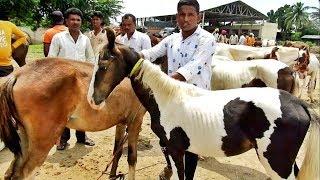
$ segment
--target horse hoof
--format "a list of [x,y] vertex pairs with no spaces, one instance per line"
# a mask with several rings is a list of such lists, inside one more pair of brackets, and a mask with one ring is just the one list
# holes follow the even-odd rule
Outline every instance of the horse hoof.
[[173,173],[172,174],[172,169],[170,169],[167,167],[166,166],[160,174],[159,177],[160,180],[170,180],[171,177]]

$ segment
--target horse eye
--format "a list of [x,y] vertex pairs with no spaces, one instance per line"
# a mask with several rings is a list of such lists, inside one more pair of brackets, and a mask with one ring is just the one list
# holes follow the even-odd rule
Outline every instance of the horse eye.
[[107,66],[102,66],[104,67],[100,67],[99,69],[105,71],[108,69]]

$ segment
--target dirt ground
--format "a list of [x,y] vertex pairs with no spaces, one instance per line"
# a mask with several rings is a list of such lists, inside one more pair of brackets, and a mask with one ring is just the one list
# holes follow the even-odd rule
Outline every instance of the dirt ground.
[[[69,179],[80,180],[92,180],[97,179],[101,175],[109,161],[113,147],[113,140],[115,128],[108,129],[108,130],[86,134],[95,141],[96,145],[92,147],[81,145],[75,143],[75,136],[73,130],[71,140],[69,141],[70,145],[65,151],[56,151],[55,145],[51,150],[45,162],[40,168],[35,179],[44,180]],[[198,165],[195,177],[202,180],[217,179],[222,180],[226,179],[237,180],[263,180],[268,178],[262,166],[259,162],[254,150],[251,150],[243,154],[228,158],[204,158]],[[165,165],[165,161],[158,144],[158,139],[153,133],[150,128],[150,119],[149,114],[146,114],[143,123],[138,146],[138,160],[136,168],[136,179],[147,180],[157,179],[158,175]],[[3,179],[3,176],[13,157],[12,153],[7,149],[0,151],[0,179]],[[125,146],[123,155],[120,161],[118,170],[125,174],[128,172],[127,157],[127,149]],[[319,100],[318,103],[312,104],[319,115]],[[108,175],[104,175],[99,179],[108,179]],[[319,96],[319,88],[318,90],[318,98]],[[107,173],[111,170],[109,169]]]
[[[109,161],[112,154],[115,127],[108,130],[86,134],[95,141],[96,145],[92,147],[76,144],[75,139],[74,131],[71,132],[72,136],[69,142],[70,146],[64,151],[56,151],[55,145],[51,150],[45,162],[40,168],[34,179],[43,180],[69,179],[72,180],[92,180],[97,179],[101,175]],[[216,179],[222,180],[226,179],[237,180],[266,180],[268,176],[262,166],[259,162],[254,150],[251,150],[243,154],[228,158],[206,158],[198,163],[195,179],[207,180]],[[148,114],[146,114],[143,123],[138,146],[138,159],[136,169],[136,179],[141,180],[147,180],[158,179],[158,175],[162,170],[165,165],[165,161],[158,144],[158,139],[150,129],[150,119]],[[12,153],[7,149],[0,151],[0,179],[3,179],[3,176],[13,157]],[[125,174],[128,172],[127,157],[127,147],[124,152],[119,164],[118,170]],[[319,102],[318,98],[318,103],[311,104],[320,115]],[[108,179],[108,175],[103,175],[100,179]],[[319,99],[319,84],[316,91]]]

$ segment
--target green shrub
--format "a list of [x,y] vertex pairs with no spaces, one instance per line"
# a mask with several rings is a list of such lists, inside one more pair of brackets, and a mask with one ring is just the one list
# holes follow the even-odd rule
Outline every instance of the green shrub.
[[301,39],[302,32],[296,32],[291,35],[291,40],[294,41],[300,41]]

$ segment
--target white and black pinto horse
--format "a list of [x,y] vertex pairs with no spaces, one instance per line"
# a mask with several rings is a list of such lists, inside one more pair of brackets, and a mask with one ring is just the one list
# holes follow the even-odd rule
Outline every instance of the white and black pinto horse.
[[297,94],[297,88],[299,85],[297,81],[293,71],[285,64],[279,61],[273,60],[272,61],[264,59],[259,60],[243,61],[235,61],[224,58],[220,56],[214,55],[212,59],[212,67],[211,90],[218,90],[231,89],[245,87],[271,87],[284,90],[291,93],[295,95]]
[[[319,118],[301,101],[287,92],[271,88],[245,88],[216,91],[207,91],[185,83],[174,80],[161,71],[159,67],[146,60],[139,60],[139,55],[123,45],[114,44],[113,34],[109,40],[109,44],[105,47],[103,57],[99,62],[94,73],[88,97],[91,103],[100,104],[102,97],[106,97],[121,80],[130,74],[134,90],[144,106],[153,114],[152,109],[141,92],[150,87],[159,110],[160,121],[152,124],[155,119],[151,118],[151,127],[168,149],[177,169],[179,179],[192,179],[195,168],[189,168],[197,163],[183,160],[185,153],[189,152],[205,156],[232,156],[240,154],[254,148],[261,163],[272,179],[293,179],[297,177],[301,179],[319,179],[319,145],[320,129]],[[305,158],[299,173],[295,162],[297,154],[309,130],[310,132]],[[160,126],[155,128],[155,123]]]

